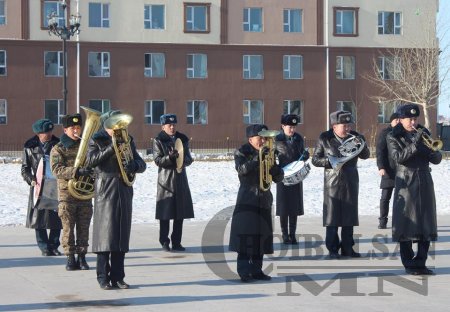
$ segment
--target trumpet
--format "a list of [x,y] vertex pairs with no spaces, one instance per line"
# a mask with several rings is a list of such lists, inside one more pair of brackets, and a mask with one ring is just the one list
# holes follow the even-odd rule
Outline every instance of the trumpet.
[[269,172],[270,168],[275,164],[275,147],[274,149],[273,144],[275,137],[281,132],[276,130],[264,130],[260,132],[259,131],[258,135],[265,138],[266,141],[259,151],[260,171],[260,184],[259,188],[263,191],[267,191],[270,189],[272,181],[272,177]]
[[437,139],[435,140],[429,135],[425,132],[424,128],[418,129],[414,127],[413,128],[416,132],[421,133],[421,136],[425,146],[426,146],[433,151],[437,151],[443,148],[443,143],[441,140]]

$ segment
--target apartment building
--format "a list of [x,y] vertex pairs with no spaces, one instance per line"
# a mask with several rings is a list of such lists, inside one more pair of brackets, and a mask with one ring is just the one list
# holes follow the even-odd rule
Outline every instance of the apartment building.
[[[423,25],[436,22],[438,0],[386,0],[370,1],[348,0],[188,0],[88,0],[84,1],[66,0],[65,16],[59,0],[0,0],[0,130],[0,140],[4,145],[21,143],[31,135],[31,123],[39,118],[49,118],[59,125],[63,114],[79,112],[82,105],[104,112],[111,109],[121,109],[135,116],[129,128],[140,148],[147,147],[149,140],[160,131],[159,116],[164,113],[177,113],[181,131],[198,140],[241,140],[245,135],[245,127],[252,123],[264,123],[277,130],[281,113],[297,113],[302,121],[297,130],[309,139],[314,139],[328,127],[328,114],[337,109],[351,110],[356,117],[358,130],[370,137],[387,122],[395,103],[380,103],[372,98],[378,90],[362,76],[373,72],[374,61],[384,79],[393,79],[392,61],[382,52],[394,48],[408,48],[427,37]],[[62,39],[48,33],[47,16],[53,12],[61,25],[73,14],[81,14],[81,32],[67,41],[67,104],[62,100],[63,58]],[[63,132],[58,125],[56,134]]]

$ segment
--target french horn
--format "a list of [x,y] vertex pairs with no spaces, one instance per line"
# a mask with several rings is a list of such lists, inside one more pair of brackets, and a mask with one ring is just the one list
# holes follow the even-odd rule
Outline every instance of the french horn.
[[344,141],[338,149],[342,157],[339,157],[331,155],[328,156],[329,162],[331,166],[335,171],[339,171],[345,163],[359,155],[364,148],[366,144],[364,140],[359,137],[350,134],[350,137]]

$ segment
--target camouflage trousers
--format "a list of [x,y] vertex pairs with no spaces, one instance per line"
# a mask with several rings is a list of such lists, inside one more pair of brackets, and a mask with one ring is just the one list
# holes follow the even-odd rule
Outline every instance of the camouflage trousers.
[[[91,205],[87,206],[86,205],[82,206],[63,202],[58,204],[58,214],[61,220],[63,228],[62,233],[61,244],[64,250],[64,255],[81,254],[87,254],[89,243],[89,230],[91,218],[93,213],[93,209]],[[75,230],[76,232],[76,241],[75,238]]]

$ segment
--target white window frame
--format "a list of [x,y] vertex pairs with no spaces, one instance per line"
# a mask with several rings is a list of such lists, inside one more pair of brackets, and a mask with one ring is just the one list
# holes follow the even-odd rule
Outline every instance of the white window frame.
[[111,101],[108,99],[88,99],[89,107],[95,109],[91,106],[91,102],[94,101],[101,101],[101,107],[102,105],[101,112],[104,113],[105,113],[111,110]]
[[[336,56],[336,79],[343,80],[354,80],[355,78],[355,68],[356,66],[355,61],[356,61],[354,56]],[[344,60],[348,58],[350,58],[351,62],[351,75],[347,75],[349,74],[347,73],[344,65]],[[339,63],[338,59],[339,60],[341,61]]]
[[[378,34],[381,35],[401,35],[402,33],[402,22],[403,15],[402,17],[402,12],[394,11],[379,11],[378,14]],[[393,32],[391,33],[387,33],[387,27],[385,23],[385,15],[387,15],[388,14],[393,14]],[[399,17],[399,25],[397,22],[397,14]],[[381,16],[381,21],[380,18],[380,14]]]
[[[100,5],[100,26],[90,26],[89,24],[89,27],[96,28],[109,28],[111,27],[110,22],[110,16],[109,18],[110,12],[110,7],[109,3],[91,2],[89,2],[88,7],[88,11],[89,9],[89,4],[96,4]],[[106,18],[105,14],[107,14],[104,12],[108,12],[108,16]],[[105,10],[105,7],[107,7],[107,10]],[[88,13],[91,14],[91,12]]]
[[[192,79],[205,79],[208,77],[207,54],[195,53],[193,54],[187,54],[187,56],[186,77]],[[203,77],[201,72],[196,72],[197,64],[198,58],[201,58],[201,63],[205,62],[205,75],[204,73]],[[191,62],[192,66],[193,67],[189,67],[189,62]]]
[[283,114],[294,114],[294,112],[292,110],[292,106],[297,103],[294,102],[299,102],[300,105],[299,106],[300,114],[297,114],[299,118],[299,124],[303,124],[303,120],[304,120],[303,116],[304,112],[304,101],[302,100],[297,99],[295,100],[284,100],[283,103]]
[[0,72],[0,76],[6,76],[7,74],[7,54],[6,50],[0,50],[0,53],[3,53],[4,55],[4,62],[2,65],[0,62],[0,68],[4,69],[4,74],[1,74]]
[[[336,34],[341,35],[355,35],[356,33],[356,17],[357,11],[353,9],[337,9],[336,12],[336,17],[335,15],[336,23],[335,27],[336,31]],[[353,16],[353,32],[344,32],[344,16],[343,12],[352,12]]]
[[[165,13],[166,15],[165,5],[163,4],[147,4],[149,5],[144,5],[144,29],[157,30],[164,30],[165,28],[165,24],[166,18]],[[162,27],[154,27],[153,14],[153,7],[157,7],[155,6],[161,6],[163,9],[163,16]],[[149,17],[148,20],[145,16],[145,10],[148,10],[149,14]],[[149,25],[148,29],[145,25],[146,25],[147,22]]]
[[[208,102],[204,100],[191,100],[187,102],[187,115],[186,113],[187,120],[187,124],[196,125],[207,125],[208,123]],[[201,116],[195,116],[195,107],[198,105],[204,105],[205,113],[206,113],[205,120],[200,119]],[[191,114],[188,112],[192,112]]]
[[[263,32],[263,27],[264,23],[263,18],[263,8],[259,7],[248,7],[243,9],[243,31],[248,32]],[[254,22],[252,22],[251,17],[251,11],[254,11],[252,10],[256,10],[260,11],[260,14],[261,24],[258,24]],[[259,27],[254,27],[254,26],[258,26]]]
[[[303,10],[298,8],[296,9],[284,9],[283,12],[283,31],[286,33],[302,33],[303,31]],[[295,31],[291,29],[291,24],[292,14],[297,11],[299,11],[300,21],[300,29],[299,31]],[[285,13],[287,13],[287,21],[285,18]],[[287,31],[286,29],[287,27]]]
[[[43,0],[42,11],[42,17],[43,27],[46,28],[48,27],[48,19],[49,15],[53,12],[56,14],[57,18],[57,22],[59,26],[65,25],[65,20],[66,20],[64,15],[61,15],[65,12],[61,9],[60,2],[59,0],[45,0],[44,2]],[[50,4],[48,3],[56,3],[56,11],[49,12],[49,14],[45,14],[46,12],[45,7],[46,9],[46,4]]]
[[[380,56],[379,58],[378,56],[378,61],[377,65],[379,74],[382,80],[398,80],[399,73],[400,67],[400,61],[397,57],[393,56]],[[388,68],[386,64],[386,63],[389,62],[393,63],[393,71],[389,73],[392,76],[387,78],[386,79],[386,75]]]
[[357,117],[357,110],[355,102],[351,100],[339,100],[341,101],[336,101],[336,106],[337,110],[342,110],[349,111],[349,110],[345,108],[345,104],[350,104],[351,106],[350,113],[351,113],[355,123],[356,123]]
[[[288,80],[293,79],[303,79],[303,56],[301,55],[284,55],[283,58],[283,78]],[[293,58],[297,58],[300,59],[299,77],[296,77],[290,73],[292,73],[291,67],[291,63]]]
[[[151,53],[144,53],[144,76],[148,78],[165,78],[166,74],[165,67],[165,54],[163,53],[155,53],[149,52]],[[162,60],[163,72],[161,76],[155,76],[153,72],[154,72],[153,67],[153,60],[155,55],[161,56],[162,54]],[[146,66],[145,63],[145,59],[148,54],[149,56],[149,65],[151,66]]]
[[[7,118],[7,103],[6,99],[0,99],[0,120],[0,125],[6,125],[8,121]],[[2,120],[4,117],[4,122],[2,122]],[[5,113],[1,113],[3,110],[4,112]]]
[[0,7],[3,9],[3,13],[4,14],[0,15],[0,25],[5,25],[7,24],[6,5],[5,0],[0,0]]
[[[58,113],[57,111],[58,120],[57,122],[51,121],[54,122],[56,124],[62,124],[62,118],[65,114],[66,116],[66,111],[64,101],[63,99],[45,99],[44,102],[44,114],[46,114],[45,106],[47,101],[57,101],[58,103]],[[47,117],[47,116],[45,117],[49,119],[51,119]]]
[[[146,124],[153,125],[160,124],[160,122],[159,118],[157,118],[155,119],[153,115],[153,108],[154,102],[162,102],[164,107],[163,114],[165,114],[166,110],[166,103],[164,100],[160,99],[154,99],[152,100],[147,100],[145,101],[144,114],[144,119]],[[147,121],[149,117],[151,121],[149,122],[147,122]]]
[[[99,77],[101,78],[110,77],[110,67],[111,61],[110,56],[110,52],[88,52],[88,71],[89,77]],[[89,56],[91,53],[100,54],[101,54],[101,58],[100,59],[101,61],[99,65],[100,65],[100,67],[101,75],[91,75],[89,69],[90,64],[89,63]],[[108,65],[105,65],[104,62],[104,55],[107,55],[108,57]]]
[[[208,5],[205,5],[201,3],[193,5],[193,4],[186,5],[185,10],[186,17],[185,22],[186,23],[185,27],[185,31],[188,32],[209,32],[209,18],[208,13],[209,15],[209,9]],[[204,17],[205,28],[203,29],[197,27],[195,23],[196,10],[195,9],[200,7],[203,8],[205,12]],[[188,19],[188,15],[189,10],[192,19]]]
[[[44,76],[47,77],[62,77],[64,72],[63,59],[63,51],[44,51]],[[46,60],[46,54],[48,53],[57,53],[57,75],[53,75],[49,74],[46,73],[46,65],[47,67]]]
[[[243,100],[243,120],[244,124],[255,124],[264,123],[264,101],[262,100]],[[261,120],[253,120],[251,119],[252,115],[252,107],[251,103],[261,104]],[[246,119],[246,117],[248,119],[248,123]],[[247,110],[247,113],[244,112]]]
[[[384,102],[380,101],[378,104],[378,116],[377,120],[379,124],[389,124],[390,122],[390,118],[391,114],[397,110],[397,108],[402,104],[399,102],[395,102],[397,101],[391,102]],[[387,113],[388,106],[393,106],[389,113],[388,111]]]
[[[264,63],[263,56],[261,55],[244,55],[243,58],[243,79],[264,79]],[[260,73],[252,75],[251,67],[251,63],[253,58],[257,58],[260,59]]]

